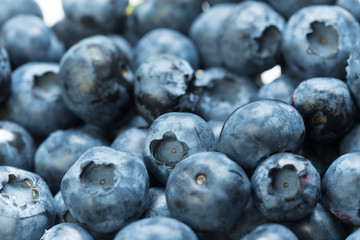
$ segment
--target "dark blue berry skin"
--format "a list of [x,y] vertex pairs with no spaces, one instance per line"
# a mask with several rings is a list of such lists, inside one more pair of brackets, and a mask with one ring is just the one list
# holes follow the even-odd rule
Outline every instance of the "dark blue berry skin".
[[197,78],[194,85],[203,89],[196,107],[196,113],[203,118],[208,121],[210,120],[225,121],[234,110],[250,102],[256,98],[258,87],[255,82],[251,78],[243,76],[239,76],[232,73],[223,68],[212,68],[205,70],[201,77]]
[[257,98],[260,99],[272,99],[281,100],[287,103],[291,103],[291,98],[294,91],[298,84],[297,85],[297,80],[290,76],[286,74],[283,74],[278,78],[271,82],[260,87],[260,88],[257,94]]
[[269,4],[275,8],[278,12],[287,18],[288,18],[292,15],[298,10],[304,7],[311,5],[318,5],[322,4],[326,5],[330,5],[335,3],[335,0],[290,0],[286,1],[276,0],[266,0]]
[[42,13],[40,8],[36,1],[30,0],[2,0],[0,3],[0,29],[4,22],[5,22],[12,17],[19,14],[31,14],[39,17],[42,18]]
[[259,162],[271,154],[279,152],[298,152],[301,148],[305,135],[305,128],[303,120],[298,111],[290,105],[278,100],[258,100],[243,106],[234,111],[225,122],[217,144],[217,151],[224,153],[236,162],[248,172],[252,172],[256,167]]
[[149,32],[140,39],[137,43],[134,49],[134,53],[133,60],[135,68],[137,68],[150,57],[152,57],[161,54],[170,54],[182,58],[187,61],[191,65],[194,70],[198,69],[199,65],[199,56],[195,44],[186,36],[179,32],[175,30],[164,28],[158,28]]
[[251,196],[245,208],[243,213],[241,214],[236,223],[229,231],[231,235],[232,239],[240,239],[251,232],[252,231],[257,227],[263,224],[270,223],[271,221],[265,218],[258,210]]
[[320,239],[335,240],[345,239],[345,233],[342,224],[325,209],[324,209],[319,202],[314,210],[309,216],[302,219],[294,222],[284,223],[284,225],[290,229],[300,240],[318,240]]
[[43,236],[42,236],[40,240],[62,240],[66,239],[79,240],[93,240],[93,238],[88,231],[84,228],[76,224],[72,223],[63,223],[55,225],[46,231],[45,232]]
[[165,188],[159,187],[149,188],[149,195],[148,204],[144,213],[142,216],[144,218],[148,218],[160,216],[165,217],[171,217],[171,215],[167,206],[165,191]]
[[13,17],[4,23],[1,29],[0,40],[8,52],[12,66],[15,68],[25,63],[34,61],[41,62],[58,62],[63,54],[64,52],[64,44],[58,40],[52,29],[46,26],[42,19],[36,16],[27,14],[22,14]]
[[99,233],[111,233],[117,231],[134,220],[140,217],[146,207],[148,197],[149,181],[147,172],[144,164],[136,155],[118,151],[108,147],[95,147],[86,151],[65,174],[61,183],[61,191],[64,202],[74,219],[87,228]]
[[73,46],[65,53],[61,60],[60,67],[60,81],[63,88],[63,94],[66,106],[85,122],[104,128],[114,127],[114,125],[124,119],[131,108],[132,88],[133,72],[129,60],[124,52],[108,37],[98,35],[84,39]]
[[339,145],[339,151],[340,155],[343,155],[347,153],[356,152],[360,152],[360,123],[356,123],[350,131],[345,135],[341,138]]
[[187,157],[195,153],[210,151],[214,151],[216,146],[215,139],[209,124],[200,117],[191,113],[186,113],[173,112],[164,114],[155,120],[150,127],[145,142],[143,153],[143,158],[149,171],[164,184],[166,184],[169,174],[177,164]]
[[251,75],[260,73],[276,65],[280,56],[280,49],[281,35],[285,25],[285,19],[268,5],[262,2],[246,1],[239,4],[226,19],[223,24],[219,43],[220,45],[220,56],[225,66],[234,72],[243,75]]
[[192,155],[178,163],[170,175],[166,187],[166,199],[169,211],[173,217],[178,219],[189,225],[193,229],[197,231],[222,232],[230,229],[244,210],[250,198],[250,182],[246,174],[242,168],[225,155],[217,152],[203,152]]
[[134,84],[134,88],[136,107],[141,116],[150,122],[161,115],[168,112],[183,111],[187,111],[194,112],[198,97],[193,89],[192,83],[193,85],[194,74],[193,70],[189,63],[181,58],[167,54],[163,54],[147,59],[137,70]]
[[321,180],[319,174],[310,161],[299,155],[288,153],[278,153],[267,158],[257,167],[252,176],[251,181],[251,185],[254,201],[258,209],[267,219],[278,222],[287,221],[295,221],[307,216],[314,210],[319,200],[320,194],[320,184]]
[[359,108],[360,106],[360,80],[359,82],[360,76],[360,61],[359,63],[360,57],[360,46],[358,46],[353,48],[351,52],[347,62],[348,64],[346,68],[347,75],[346,76],[346,80],[347,85],[351,92],[355,102]]
[[134,24],[133,28],[135,28],[137,33],[141,36],[156,28],[170,28],[176,30],[185,34],[187,33],[194,19],[201,13],[202,9],[202,0],[170,0],[166,1],[156,0],[148,0],[136,7],[133,13],[134,17]]
[[324,77],[331,77],[345,79],[345,72],[346,62],[353,47],[359,42],[360,34],[360,26],[356,19],[347,11],[337,6],[317,5],[319,6],[311,6],[303,8],[292,15],[287,23],[283,33],[282,44],[282,52],[285,60],[291,70],[301,78]]
[[278,224],[274,224],[268,223],[270,224],[265,224],[261,225],[258,227],[253,231],[245,236],[245,237],[241,238],[241,240],[259,240],[263,239],[270,240],[298,240],[298,239],[294,233],[286,227],[282,225]]
[[119,48],[125,53],[129,60],[133,58],[133,48],[129,42],[122,36],[117,34],[111,34],[107,36],[110,37]]
[[190,38],[192,39],[198,48],[202,67],[207,68],[221,66],[222,64],[221,58],[219,56],[220,52],[219,39],[222,25],[225,20],[230,14],[236,5],[237,4],[219,4],[200,14],[193,22],[189,31]]
[[31,172],[16,168],[7,166],[0,166],[0,193],[0,207],[1,211],[0,222],[0,238],[4,240],[25,239],[39,239],[44,233],[46,229],[48,229],[55,224],[56,212],[52,195],[46,183],[37,175]]
[[121,133],[116,137],[110,147],[120,151],[136,154],[135,155],[142,159],[142,150],[143,152],[146,136],[147,138],[148,130],[146,129],[139,128],[135,127],[133,127],[126,130]]
[[9,58],[6,49],[0,46],[0,104],[2,104],[7,99],[10,94],[11,84],[11,76],[12,70],[11,68]]
[[207,0],[208,3],[212,6],[217,4],[230,3],[237,3],[240,1],[238,0]]
[[324,78],[314,78],[303,81],[299,85],[295,90],[292,99],[292,104],[300,113],[304,120],[306,131],[306,136],[308,139],[322,142],[328,142],[336,140],[350,130],[355,121],[357,109],[350,92],[346,84],[342,81],[338,79],[322,77]]
[[62,178],[69,169],[82,154],[87,150],[93,147],[105,145],[104,142],[80,130],[72,129],[66,130],[59,130],[52,133],[40,144],[36,151],[35,158],[35,164],[34,171],[38,174],[45,180],[53,193],[59,192]]
[[348,11],[359,21],[360,19],[360,2],[357,0],[337,0],[335,4],[343,8]]
[[181,222],[177,220],[172,218],[164,217],[159,216],[159,217],[150,218],[139,220],[130,224],[118,232],[114,240],[126,240],[130,239],[135,240],[183,240],[198,240],[197,236],[190,227]]
[[55,63],[47,63],[32,62],[23,65],[15,70],[12,75],[11,94],[7,104],[8,117],[12,120],[19,123],[27,129],[35,137],[45,138],[52,132],[58,129],[64,129],[69,127],[78,122],[78,119],[65,105],[59,78],[59,65]]
[[89,28],[96,29],[96,33],[115,32],[121,32],[124,27],[126,18],[125,13],[125,8],[127,7],[129,0],[117,0],[95,1],[89,2],[85,0],[62,0],[62,4],[65,15],[68,19],[85,27],[85,28]]
[[348,236],[345,240],[358,240],[360,237],[360,229],[359,229],[355,231]]
[[359,188],[360,180],[360,153],[355,152],[343,155],[336,159],[330,166],[326,172],[322,180],[322,205],[330,211],[334,215],[343,222],[358,226],[360,225],[360,216],[359,212],[360,206],[358,199],[360,198]]
[[33,139],[29,133],[20,125],[13,122],[5,121],[0,121],[0,166],[11,166],[23,169],[30,171],[33,169],[34,162],[35,146]]

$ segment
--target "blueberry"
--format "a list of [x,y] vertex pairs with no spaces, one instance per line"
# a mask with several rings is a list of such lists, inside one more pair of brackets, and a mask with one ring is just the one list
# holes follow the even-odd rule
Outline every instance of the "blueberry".
[[339,149],[340,155],[343,155],[347,153],[356,152],[360,152],[360,123],[356,123],[350,131],[345,135],[344,135],[340,141]]
[[169,112],[182,111],[194,111],[194,110],[198,97],[193,91],[193,70],[187,61],[175,56],[167,54],[161,54],[147,59],[137,70],[134,85],[134,89],[136,106],[138,111],[147,121],[151,122],[162,114]]
[[303,120],[298,111],[290,105],[278,100],[258,100],[243,106],[234,111],[225,122],[217,144],[217,150],[227,155],[247,171],[252,172],[256,167],[259,162],[268,156],[274,153],[287,151],[295,153],[299,151],[303,143],[305,135],[305,128]]
[[33,169],[35,149],[35,145],[33,140],[31,136],[22,126],[12,122],[6,121],[0,121],[0,166],[11,166],[21,168],[30,171]]
[[295,221],[307,216],[314,210],[319,200],[320,194],[320,175],[313,166],[310,161],[299,155],[288,153],[278,153],[266,158],[256,169],[251,178],[251,184],[254,201],[259,211],[267,218],[273,221]]
[[335,6],[320,5],[318,6],[311,6],[303,8],[292,15],[287,23],[283,33],[282,48],[282,52],[286,62],[291,69],[301,78],[324,77],[333,77],[341,79],[345,77],[345,70],[346,62],[352,48],[359,42],[360,36],[360,26],[356,19],[347,11],[339,7]]
[[155,218],[150,218],[139,220],[130,224],[121,230],[116,236],[113,240],[126,240],[130,239],[135,240],[150,240],[154,239],[159,240],[184,240],[182,239],[191,240],[199,240],[191,228],[179,221],[175,219],[166,217],[153,217]]
[[343,155],[336,159],[330,166],[326,172],[322,180],[322,205],[330,211],[334,215],[343,222],[358,226],[360,225],[360,204],[358,200],[360,196],[359,190],[360,184],[360,170],[359,166],[360,162],[360,153],[356,152]]
[[44,235],[42,236],[40,240],[61,240],[65,239],[82,240],[93,240],[93,238],[86,229],[76,224],[72,223],[62,223],[56,225],[45,231]]
[[62,0],[62,4],[65,16],[74,22],[79,23],[85,27],[88,28],[96,29],[95,33],[114,32],[121,32],[124,27],[126,18],[125,13],[125,8],[127,7],[129,0],[115,0],[95,1],[89,2],[85,0]]
[[31,14],[39,17],[42,18],[42,12],[39,6],[36,1],[32,0],[2,0],[0,3],[0,29],[3,24],[7,20],[16,15],[21,14]]
[[156,187],[154,188],[150,188],[149,191],[149,198],[147,207],[142,217],[145,218],[155,217],[159,216],[166,217],[171,217],[171,215],[168,209],[167,205],[165,192],[165,188],[160,187]]
[[128,59],[132,59],[133,57],[133,48],[129,42],[122,36],[117,34],[112,34],[108,35],[118,47],[119,48],[125,53]]
[[66,106],[85,122],[93,124],[103,128],[108,128],[124,119],[131,108],[132,84],[133,72],[129,60],[124,52],[108,37],[97,35],[83,40],[71,47],[64,55],[61,60],[59,74],[63,90],[63,94]]
[[53,193],[55,193],[60,190],[60,184],[63,177],[68,170],[85,151],[93,147],[104,145],[104,142],[82,131],[74,129],[69,129],[67,130],[58,130],[49,135],[38,147],[35,156],[35,164],[34,171],[38,174],[45,180]]
[[225,121],[232,112],[239,107],[244,105],[250,102],[256,98],[258,87],[255,82],[251,78],[238,76],[222,68],[211,68],[205,70],[195,81],[194,86],[203,88],[203,89],[196,107],[196,113],[208,121],[210,120]]
[[0,207],[1,211],[0,222],[0,238],[4,240],[25,239],[39,239],[44,234],[45,230],[54,225],[56,216],[56,212],[54,204],[54,200],[48,187],[44,181],[37,175],[31,172],[13,167],[5,166],[0,166]]
[[214,136],[210,127],[201,117],[191,113],[183,113],[173,112],[171,113],[163,114],[154,121],[150,127],[145,142],[143,153],[144,160],[149,171],[164,184],[166,184],[169,175],[176,165],[185,158],[195,153],[215,150],[215,141]]
[[61,191],[57,192],[54,197],[54,201],[56,212],[56,223],[73,223],[81,225],[73,218],[73,217],[65,204],[61,194]]
[[78,120],[75,116],[65,105],[62,94],[62,91],[58,74],[59,74],[59,65],[55,63],[47,63],[32,62],[23,65],[15,70],[12,75],[11,94],[10,98],[7,103],[8,117],[12,120],[19,123],[27,129],[33,136],[43,138],[47,137],[52,132],[58,129],[64,129],[69,127],[78,122]]
[[164,28],[158,28],[149,32],[140,39],[137,43],[134,49],[134,55],[133,60],[135,68],[137,68],[150,57],[165,53],[174,55],[183,59],[189,62],[193,69],[197,69],[199,66],[199,56],[195,44],[186,36],[179,32],[175,30]]
[[200,231],[218,232],[229,230],[236,222],[236,221],[245,208],[250,198],[250,183],[246,174],[242,168],[225,155],[217,152],[203,152],[194,154],[178,163],[170,175],[166,187],[166,199],[170,213],[174,217],[186,223],[195,230]]
[[351,92],[355,102],[356,103],[359,108],[360,106],[360,96],[359,98],[360,90],[360,80],[359,82],[360,74],[360,65],[359,61],[360,57],[360,46],[358,46],[353,48],[348,59],[348,64],[346,68],[347,75],[346,76],[346,80],[347,85]]
[[355,231],[348,236],[345,240],[356,240],[360,238],[360,229],[359,229]]
[[48,27],[45,24],[39,17],[32,15],[22,14],[13,17],[6,21],[1,28],[0,41],[8,52],[12,66],[17,67],[25,63],[33,61],[44,62],[58,62],[64,52],[64,48],[63,43],[59,41],[53,31]]
[[269,240],[298,240],[298,239],[294,233],[290,230],[284,226],[279,224],[272,224],[268,223],[270,224],[265,224],[261,225],[241,239],[242,240],[260,240],[264,239]]
[[298,10],[304,7],[311,5],[318,5],[322,4],[327,5],[334,4],[335,0],[289,0],[285,1],[279,0],[267,0],[267,2],[271,5],[280,13],[287,18],[288,18],[292,15]]
[[219,41],[222,25],[225,20],[232,11],[236,5],[234,4],[219,4],[200,14],[193,22],[189,31],[190,38],[192,39],[198,48],[201,61],[201,65],[205,68],[220,66],[223,64],[219,56],[220,52],[220,48]]
[[360,2],[357,0],[336,0],[336,5],[337,5],[345,9],[351,13],[359,22],[360,18]]
[[136,155],[118,151],[108,147],[95,147],[86,151],[65,174],[61,183],[61,191],[64,202],[69,211],[76,221],[95,232],[104,233],[110,233],[118,231],[123,227],[141,216],[145,209],[148,196],[149,181],[146,169],[143,163]]
[[8,55],[6,49],[0,46],[0,104],[2,104],[7,99],[10,94],[11,84],[11,72],[12,72]]
[[294,92],[292,100],[292,104],[300,113],[303,117],[306,129],[306,136],[308,139],[322,142],[329,142],[337,139],[350,130],[354,123],[357,110],[354,102],[353,102],[351,94],[346,84],[342,81],[338,79],[322,77],[323,78],[312,78],[305,81],[301,82]]
[[268,5],[262,2],[250,1],[246,1],[239,4],[226,19],[223,24],[220,34],[220,57],[226,67],[235,72],[242,75],[250,75],[260,73],[276,65],[280,56],[280,49],[281,35],[285,25],[285,19]]
[[308,216],[298,221],[286,223],[287,224],[283,224],[290,229],[299,239],[308,240],[313,240],[324,239],[333,240],[344,239],[345,235],[343,228],[339,221],[334,217],[325,209],[324,209],[319,202],[316,207],[312,213]]
[[132,153],[136,155],[138,155],[138,157],[142,159],[142,152],[144,148],[145,140],[148,133],[148,129],[136,128],[138,127],[133,127],[126,130],[125,130],[116,137],[111,145],[111,147],[117,150]]
[[212,130],[215,138],[215,142],[217,143],[223,126],[224,122],[222,121],[221,121],[212,120],[208,121],[208,123]]
[[207,0],[208,3],[212,6],[217,4],[230,3],[237,3],[240,1],[236,0]]
[[148,32],[156,28],[170,28],[181,32],[185,34],[187,33],[194,19],[201,13],[202,9],[202,0],[170,0],[166,1],[156,0],[147,0],[140,5],[136,7],[133,13],[134,17],[134,25],[133,27],[140,36],[142,36]]

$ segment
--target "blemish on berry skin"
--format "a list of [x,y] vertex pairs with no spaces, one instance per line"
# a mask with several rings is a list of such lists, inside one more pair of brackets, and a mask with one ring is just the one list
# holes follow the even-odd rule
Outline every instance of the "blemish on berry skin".
[[306,175],[302,178],[306,181],[310,180],[308,179],[310,178]]
[[293,94],[291,97],[291,99],[290,104],[294,107],[295,107],[294,96]]

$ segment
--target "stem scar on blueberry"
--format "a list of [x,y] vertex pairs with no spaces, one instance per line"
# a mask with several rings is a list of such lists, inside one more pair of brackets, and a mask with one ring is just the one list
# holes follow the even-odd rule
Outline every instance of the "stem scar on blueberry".
[[204,184],[206,180],[206,176],[203,174],[199,174],[196,178],[196,183],[200,185]]
[[[24,181],[28,187],[32,190],[32,193],[34,201],[36,201],[37,193],[38,195],[38,190],[33,187],[29,181],[25,180]],[[15,198],[16,200],[16,195]]]
[[95,164],[97,165],[93,166],[86,171],[82,178],[83,183],[85,183],[85,177],[89,174],[91,170],[95,168],[101,166],[99,164]]
[[323,116],[317,116],[314,120],[313,122],[315,126],[319,126],[323,124],[324,124],[325,120],[325,117]]

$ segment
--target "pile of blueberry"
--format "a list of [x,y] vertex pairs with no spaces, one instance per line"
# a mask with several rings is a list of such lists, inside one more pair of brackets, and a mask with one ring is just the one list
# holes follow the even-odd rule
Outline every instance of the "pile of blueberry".
[[[45,24],[39,7],[34,0],[0,0],[0,239],[5,240],[81,240],[298,240],[360,240],[360,135],[359,109],[360,101],[360,0],[140,0],[135,4],[127,0],[62,0],[65,17],[51,28]],[[276,66],[281,69],[281,75],[269,83],[263,80],[263,73]]]

